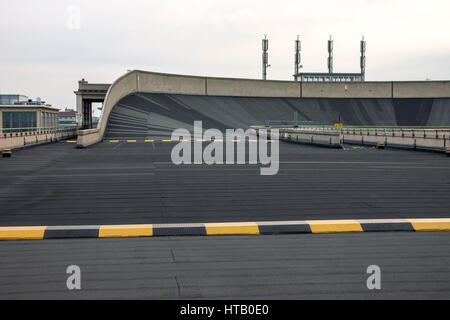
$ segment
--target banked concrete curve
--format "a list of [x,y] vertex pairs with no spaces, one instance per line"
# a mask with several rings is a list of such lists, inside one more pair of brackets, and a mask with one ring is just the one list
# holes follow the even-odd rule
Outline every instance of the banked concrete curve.
[[160,73],[138,70],[134,70],[126,73],[113,82],[107,92],[102,112],[97,128],[78,131],[78,145],[84,147],[101,141],[104,136],[110,114],[114,107],[120,100],[128,95],[139,92],[144,93],[153,93],[191,95],[243,97],[300,98],[416,98],[450,98],[450,81],[378,82],[369,82],[353,83],[349,82],[315,83],[286,81],[206,77]]

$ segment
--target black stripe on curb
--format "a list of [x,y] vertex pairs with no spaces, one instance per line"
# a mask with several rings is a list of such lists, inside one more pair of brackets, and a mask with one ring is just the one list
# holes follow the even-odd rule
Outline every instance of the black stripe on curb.
[[44,235],[44,239],[52,239],[73,238],[98,238],[99,230],[99,226],[60,226],[54,227],[50,226],[46,228]]
[[203,236],[207,235],[206,231],[206,227],[204,225],[180,226],[155,225],[153,227],[153,235],[156,236],[177,236],[192,235]]
[[413,232],[415,231],[411,223],[407,222],[403,222],[389,223],[379,222],[381,223],[360,223],[362,228],[364,232],[381,232],[402,231],[409,231]]
[[264,235],[275,234],[286,234],[307,233],[311,233],[311,229],[309,225],[310,224],[270,224],[260,223],[262,224],[258,224],[258,229],[259,227],[260,234]]

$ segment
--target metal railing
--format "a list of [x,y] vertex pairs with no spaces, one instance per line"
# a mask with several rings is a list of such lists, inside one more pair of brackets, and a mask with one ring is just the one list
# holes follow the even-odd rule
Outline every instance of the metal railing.
[[22,135],[35,135],[49,133],[57,133],[72,132],[72,131],[76,133],[77,129],[76,127],[25,127],[23,128],[0,128],[0,137],[4,137],[4,138],[13,136]]
[[0,128],[0,133],[6,133],[25,132],[36,132],[51,131],[55,131],[67,129],[73,130],[78,128],[76,127],[67,127],[53,126],[49,126],[47,127],[30,127],[10,128]]

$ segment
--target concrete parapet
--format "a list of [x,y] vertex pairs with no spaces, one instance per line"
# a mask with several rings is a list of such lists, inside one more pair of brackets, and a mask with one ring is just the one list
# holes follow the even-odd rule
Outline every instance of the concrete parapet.
[[363,129],[359,130],[343,130],[343,139],[344,143],[367,145],[375,145],[380,142],[384,142],[386,147],[397,148],[404,148],[422,150],[426,150],[444,152],[449,145],[448,140],[449,130],[445,131],[445,130],[436,131],[430,130],[419,130],[400,131],[366,130]]
[[290,97],[299,98],[301,97],[300,86],[300,82],[284,81],[268,81],[245,79],[208,78],[206,78],[207,84],[207,95],[220,96],[230,96],[253,97]]
[[94,128],[96,129],[92,129],[78,130],[78,133],[77,146],[83,148],[96,143],[100,141],[101,140],[100,131],[98,128]]
[[[415,130],[407,129],[403,131],[399,129],[393,130],[366,128],[354,129],[356,128],[347,128],[342,130],[330,128],[318,128],[314,129],[308,128],[277,128],[279,131],[280,140],[286,141],[341,148],[344,143],[351,144],[368,145],[372,146],[383,145],[383,147],[415,149],[416,150],[426,150],[444,152],[450,147],[449,140],[450,129],[417,129]],[[251,127],[258,132],[263,129],[270,133],[272,128],[260,126]]]
[[445,98],[450,97],[450,81],[417,81],[413,82],[393,82],[393,98],[416,98],[418,97],[423,98]]
[[206,86],[206,78],[193,76],[177,75],[154,73],[141,71],[137,71],[137,91],[152,93],[170,93],[192,95],[207,95]]
[[43,143],[50,142],[60,139],[70,138],[76,136],[76,129],[66,128],[68,129],[47,130],[24,132],[18,132],[6,133],[0,134],[0,148],[20,148],[24,147]]
[[280,139],[283,141],[302,143],[309,144],[317,145],[336,148],[341,148],[342,146],[340,136],[340,132],[333,130],[313,130],[291,129],[280,129]]
[[326,83],[308,82],[302,82],[302,98],[392,98],[392,82],[330,82]]
[[[279,139],[283,141],[300,143],[317,145],[336,148],[342,148],[340,131],[331,129],[327,130],[307,129],[284,128],[279,129]],[[271,134],[271,128],[264,127],[258,126],[251,126],[259,134],[259,130],[266,130],[269,137]]]

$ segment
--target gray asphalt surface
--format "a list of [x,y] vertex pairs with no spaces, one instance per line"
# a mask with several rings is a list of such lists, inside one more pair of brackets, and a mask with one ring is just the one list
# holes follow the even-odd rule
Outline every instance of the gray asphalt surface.
[[161,142],[149,143],[114,143],[104,142],[85,149],[75,149],[74,144],[58,143],[14,151],[12,158],[0,158],[0,226],[165,223],[322,219],[405,218],[433,218],[450,216],[450,159],[443,154],[389,149],[383,150],[367,147],[350,147],[340,150],[280,142],[280,172],[273,176],[260,176],[260,165],[173,165],[169,155],[174,144]]
[[[327,234],[311,235],[188,237],[52,240],[10,241],[0,242],[0,299],[177,299],[211,299],[215,298],[234,299],[450,299],[450,232],[404,233],[390,233]],[[66,290],[67,265],[78,265],[81,269],[81,290]],[[381,268],[381,290],[367,290],[367,266],[376,264]]]

